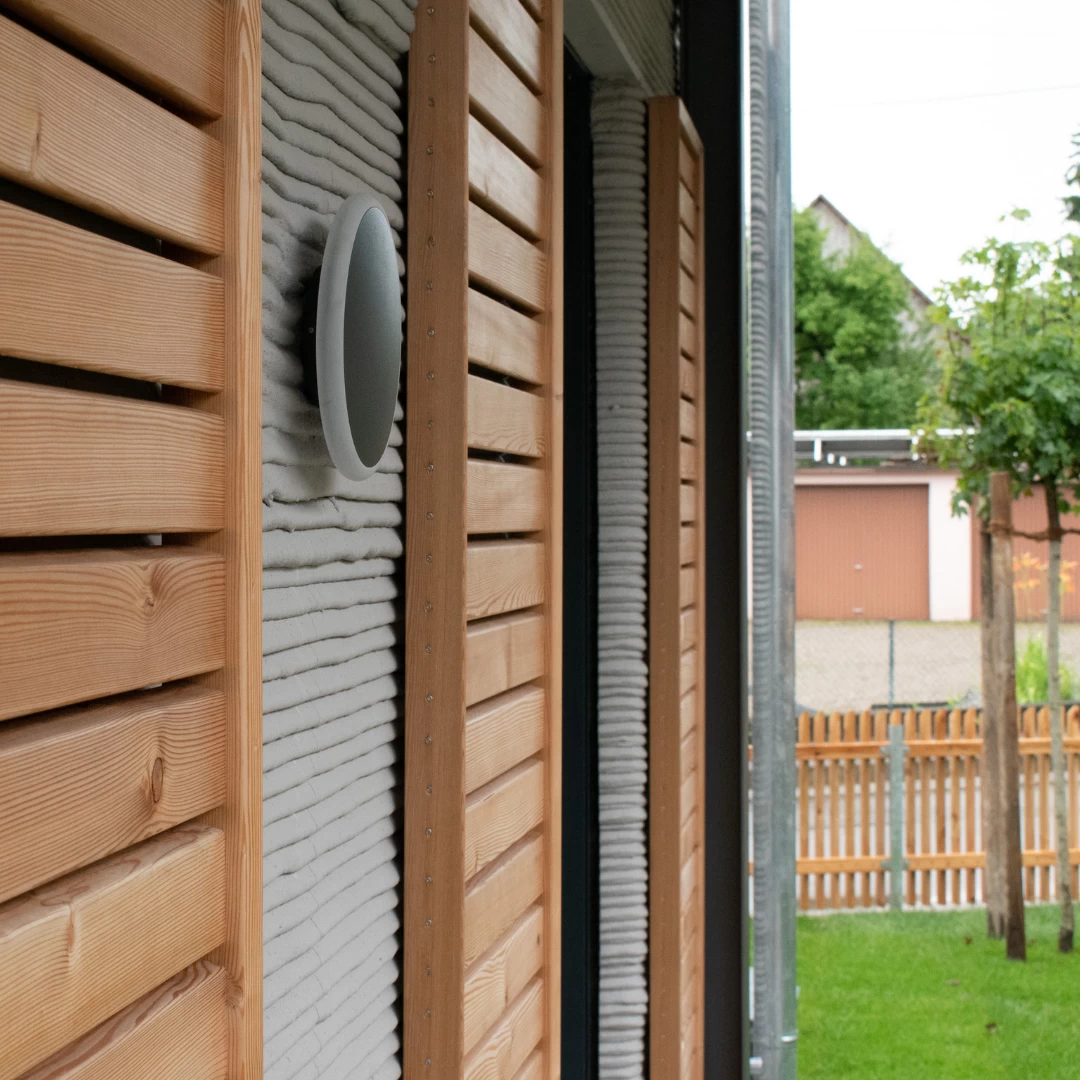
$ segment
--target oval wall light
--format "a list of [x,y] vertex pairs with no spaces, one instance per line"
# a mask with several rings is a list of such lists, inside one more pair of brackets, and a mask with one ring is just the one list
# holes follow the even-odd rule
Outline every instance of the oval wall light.
[[331,226],[324,251],[323,265],[308,285],[302,331],[306,395],[319,406],[325,440],[335,467],[350,480],[363,480],[372,475],[385,452],[392,429],[400,374],[402,335],[400,288],[393,237],[387,217],[373,196],[359,192],[344,200]]

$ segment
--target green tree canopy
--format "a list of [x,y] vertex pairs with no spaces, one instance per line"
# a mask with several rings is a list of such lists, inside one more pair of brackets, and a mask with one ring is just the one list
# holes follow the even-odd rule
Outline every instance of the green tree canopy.
[[795,348],[796,352],[796,426],[802,429],[908,427],[915,421],[918,404],[926,389],[934,358],[928,336],[909,308],[910,286],[899,267],[860,233],[849,257],[826,256],[823,251],[825,236],[811,208],[794,215]]
[[[960,469],[957,502],[966,503],[986,491],[990,470],[1008,470],[1016,491],[1030,491],[1033,484],[1049,483],[1056,487],[1062,511],[1080,490],[1080,281],[1080,240],[1069,235],[1051,244],[1036,242],[1015,243],[993,239],[962,257],[973,273],[941,287],[942,306],[935,311],[949,345],[938,390],[925,404],[918,420],[925,431],[920,447],[942,464]],[[964,428],[964,435],[936,436],[935,428]]]

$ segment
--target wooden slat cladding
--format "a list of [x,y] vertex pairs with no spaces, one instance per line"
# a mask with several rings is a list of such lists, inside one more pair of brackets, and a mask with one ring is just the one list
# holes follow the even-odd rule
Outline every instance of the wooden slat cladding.
[[490,1032],[488,1038],[465,1060],[464,1080],[499,1080],[504,1076],[514,1077],[541,1039],[544,1029],[543,980],[535,978],[511,1005],[498,1025]]
[[502,616],[469,624],[466,637],[465,678],[465,701],[468,706],[537,678],[543,674],[545,662],[544,618],[542,614],[529,613]]
[[219,555],[196,550],[160,547],[0,554],[0,654],[4,659],[4,692],[0,701],[0,720],[215,670],[223,665],[225,656],[225,564]]
[[226,978],[223,968],[201,960],[177,974],[79,1040],[30,1071],[20,1080],[141,1080],[152,1075],[156,1080],[226,1080]]
[[[542,17],[517,0],[454,0],[419,15],[410,58],[410,352],[407,424],[405,932],[421,945],[404,959],[404,1071],[433,1077],[557,1075],[559,1059],[560,870],[561,442],[561,238],[562,4],[547,4]],[[429,886],[454,874],[446,889]]]
[[5,463],[0,478],[0,536],[203,531],[221,529],[225,523],[225,428],[221,418],[186,408],[0,379],[0,459]]
[[[0,902],[219,806],[225,795],[225,698],[220,692],[186,685],[118,698],[102,704],[83,706],[0,727]],[[50,777],[48,788],[42,791],[41,777]]]
[[542,397],[484,378],[470,376],[468,383],[468,423],[467,438],[469,447],[528,457],[542,457],[544,452],[545,432],[545,403]]
[[542,542],[529,540],[509,540],[505,541],[473,541],[468,544],[466,595],[466,618],[471,619],[494,615],[541,604],[544,598],[545,564],[545,550]]
[[468,266],[471,279],[489,291],[536,313],[544,309],[546,274],[542,251],[508,226],[499,221],[475,204],[469,204]]
[[465,1048],[467,1054],[504,1012],[542,966],[544,917],[541,906],[533,906],[511,929],[470,971],[465,983]]
[[6,5],[48,32],[101,62],[104,66],[175,103],[208,117],[220,117],[224,107],[224,6],[221,0],[74,0],[5,0]]
[[544,690],[530,684],[488,699],[468,710],[465,737],[465,787],[467,794],[510,769],[526,758],[543,750],[546,713],[546,704]]
[[0,969],[11,974],[0,980],[0,1015],[5,1016],[5,1037],[0,1043],[0,1079],[11,1080],[89,1031],[222,943],[225,933],[225,842],[220,830],[199,826],[182,826],[0,906]]
[[530,532],[542,529],[546,521],[547,505],[545,490],[546,472],[540,467],[474,459],[470,459],[468,465],[467,496],[467,529],[470,534],[486,534],[516,532]]
[[704,383],[701,286],[703,259],[701,215],[703,172],[700,144],[678,98],[656,98],[649,101],[649,330],[650,496],[649,500],[650,800],[650,960],[649,1071],[654,1080],[698,1080],[703,1070],[703,960],[700,933],[702,896],[704,716],[703,674],[704,608],[697,595],[704,583]]
[[485,39],[535,92],[541,89],[543,59],[542,50],[543,46],[541,29],[518,0],[471,0],[470,9],[473,24],[480,29]]
[[534,834],[520,842],[468,885],[465,900],[465,965],[470,965],[510,928],[531,904],[541,896],[544,888],[544,844],[541,834]]
[[469,31],[468,61],[469,81],[468,92],[474,111],[495,134],[533,165],[540,165],[545,157],[546,123],[542,101],[524,84],[478,33]]
[[224,288],[220,278],[105,238],[0,201],[0,354],[214,392],[224,386]]
[[470,288],[468,292],[468,357],[469,361],[528,383],[539,384],[544,380],[545,352],[543,325],[539,321]]
[[0,175],[168,240],[211,254],[220,254],[223,241],[223,156],[221,142],[10,20],[0,17],[0,159]]
[[544,808],[544,789],[543,762],[533,759],[509,772],[472,794],[466,804],[465,862],[464,869],[466,880],[481,871],[527,833],[542,823]]
[[[0,512],[0,537],[17,538],[0,560],[0,1077],[69,1080],[153,1077],[211,1080],[262,1075],[261,522],[261,8],[256,0],[6,0],[18,19],[0,21],[0,175],[25,191],[0,204],[0,358]],[[134,534],[160,534],[163,543],[141,543]]]
[[469,172],[470,194],[475,201],[531,238],[538,238],[542,217],[542,182],[539,174],[520,158],[474,117],[469,118]]

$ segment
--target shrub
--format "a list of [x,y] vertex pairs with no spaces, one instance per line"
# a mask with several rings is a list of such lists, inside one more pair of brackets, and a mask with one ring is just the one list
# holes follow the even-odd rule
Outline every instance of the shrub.
[[[1017,653],[1016,668],[1017,701],[1021,704],[1045,703],[1048,699],[1048,665],[1045,643],[1041,635],[1032,635],[1027,640],[1022,650]],[[1075,672],[1066,663],[1060,662],[1061,697],[1063,701],[1074,700],[1080,683]]]

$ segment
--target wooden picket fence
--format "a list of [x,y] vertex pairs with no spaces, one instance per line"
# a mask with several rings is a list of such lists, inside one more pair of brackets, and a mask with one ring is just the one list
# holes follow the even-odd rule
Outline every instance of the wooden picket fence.
[[[981,717],[977,710],[906,710],[800,714],[797,739],[797,874],[799,906],[804,909],[884,906],[888,900],[889,814],[889,759],[884,753],[890,724],[903,724],[907,753],[904,769],[903,817],[905,842],[904,901],[909,904],[938,905],[980,902],[982,895],[983,848],[980,773],[982,748]],[[1025,900],[1052,900],[1056,893],[1056,855],[1048,709],[1019,708],[1021,769],[1021,816]],[[1080,777],[1080,707],[1070,706],[1065,713],[1069,845],[1074,897],[1078,894],[1078,781]]]

